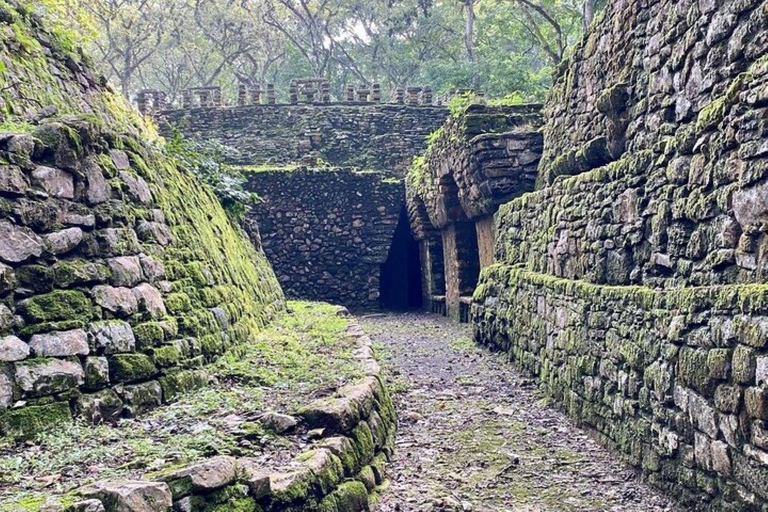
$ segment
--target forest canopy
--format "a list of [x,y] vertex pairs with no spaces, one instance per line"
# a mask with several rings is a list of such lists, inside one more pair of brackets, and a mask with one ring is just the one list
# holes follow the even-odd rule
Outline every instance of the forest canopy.
[[470,88],[483,91],[488,97],[511,97],[526,100],[541,100],[551,81],[552,72],[591,21],[600,3],[593,0],[148,0],[34,0],[33,7],[84,46],[108,78],[129,98],[142,89],[166,90],[171,102],[178,102],[184,88],[219,85],[232,98],[238,86],[274,83],[279,94],[286,94],[291,78],[328,78],[338,98],[345,83],[381,83],[385,94],[395,86],[429,85],[438,93],[449,90]]

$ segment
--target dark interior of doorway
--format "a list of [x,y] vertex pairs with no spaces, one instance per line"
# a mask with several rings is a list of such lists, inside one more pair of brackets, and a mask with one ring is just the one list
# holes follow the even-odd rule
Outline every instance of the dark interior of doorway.
[[386,262],[381,266],[380,281],[380,297],[382,309],[400,311],[422,309],[422,283],[419,245],[412,235],[406,211],[403,207],[392,241]]

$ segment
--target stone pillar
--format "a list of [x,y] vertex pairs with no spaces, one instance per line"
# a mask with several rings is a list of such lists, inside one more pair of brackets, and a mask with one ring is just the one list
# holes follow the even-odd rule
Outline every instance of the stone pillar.
[[325,79],[321,81],[320,88],[320,101],[325,104],[330,103],[330,82]]
[[427,86],[423,88],[422,93],[422,105],[428,105],[426,106],[432,105],[433,101],[433,95],[431,86]]
[[274,86],[274,84],[268,83],[266,86],[267,105],[268,104],[273,106],[276,102],[276,96]]
[[444,259],[442,239],[439,235],[434,235],[419,241],[422,270],[423,305],[426,310],[433,310],[433,299],[440,296],[445,297],[445,290]]
[[199,106],[202,107],[207,107],[211,105],[211,95],[209,91],[200,91],[198,94],[199,102]]
[[212,106],[215,107],[221,107],[223,103],[222,96],[222,89],[217,87],[212,90],[211,100],[212,102]]
[[157,91],[155,99],[155,106],[157,110],[166,110],[168,102],[167,99],[167,93],[163,91]]
[[344,98],[346,102],[354,102],[354,96],[355,92],[354,87],[352,84],[346,84],[345,87],[344,94]]
[[291,81],[289,88],[289,98],[290,104],[297,104],[298,102],[298,87],[295,81]]
[[494,260],[494,252],[496,231],[495,224],[494,215],[489,215],[476,221],[477,242],[478,248],[480,267],[485,268],[493,264]]
[[191,91],[187,89],[183,91],[182,96],[182,105],[184,109],[187,109],[192,108],[193,104],[193,97]]
[[397,86],[399,87],[396,87],[393,93],[393,102],[399,104],[403,104],[404,102],[405,94],[404,90],[402,86]]
[[407,89],[406,104],[414,106],[419,105],[419,96],[421,91],[421,87],[408,87]]
[[372,94],[371,101],[377,103],[381,102],[381,85],[378,83],[373,83],[372,86]]
[[238,88],[238,100],[237,102],[238,106],[245,106],[247,103],[247,88],[244,84],[240,84]]
[[137,107],[140,113],[145,115],[148,114],[149,109],[148,108],[148,99],[146,91],[140,91],[137,95]]
[[261,85],[257,83],[251,89],[251,104],[252,104],[256,105],[261,104],[261,96],[262,94]]
[[460,222],[449,226],[442,230],[443,248],[445,271],[446,297],[446,304],[448,316],[457,321],[460,319],[461,307],[461,297],[471,297],[477,284],[480,268],[475,226],[473,222]]
[[365,103],[369,101],[370,91],[367,86],[363,85],[359,86],[356,92],[357,92],[357,101]]

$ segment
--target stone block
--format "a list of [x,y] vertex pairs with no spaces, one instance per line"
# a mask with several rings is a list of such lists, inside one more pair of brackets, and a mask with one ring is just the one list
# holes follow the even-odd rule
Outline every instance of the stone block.
[[145,180],[126,171],[119,171],[119,177],[120,179],[126,187],[128,195],[133,200],[146,205],[152,203],[152,194]]
[[84,372],[81,365],[72,361],[53,359],[31,359],[15,365],[15,380],[24,397],[38,397],[50,395],[77,388],[84,383]]
[[73,227],[52,233],[45,236],[45,244],[48,251],[55,255],[59,255],[67,253],[75,249],[83,240],[83,231],[77,227]]
[[768,356],[762,356],[756,358],[756,384],[759,386],[768,386]]
[[745,409],[748,415],[753,418],[763,420],[768,420],[768,389],[754,387],[750,387],[745,390],[745,394],[744,398],[745,402]]
[[28,189],[29,186],[21,170],[18,167],[4,166],[0,166],[0,193],[11,195],[24,195]]
[[118,394],[125,404],[125,412],[130,416],[135,416],[144,412],[162,405],[163,401],[162,389],[159,383],[155,381],[152,381],[139,384],[122,386],[115,389]]
[[131,292],[135,298],[140,309],[149,313],[150,317],[154,319],[159,319],[165,317],[167,313],[164,301],[161,292],[153,286],[147,283],[143,283],[138,286],[133,288]]
[[126,322],[118,320],[96,322],[92,323],[89,329],[89,337],[92,347],[97,353],[109,355],[134,351],[136,348],[136,342],[133,331],[130,325]]
[[147,355],[139,353],[125,353],[112,355],[108,357],[110,372],[110,380],[114,383],[128,383],[146,380],[156,375],[158,372],[157,368],[152,361]]
[[8,411],[0,416],[0,435],[6,436],[11,439],[30,439],[44,432],[48,432],[71,423],[72,414],[67,402],[55,402],[50,404],[38,406],[32,405]]
[[319,489],[322,495],[328,495],[344,477],[344,469],[341,462],[330,450],[320,448],[307,451],[299,455],[295,460],[310,470]]
[[164,280],[166,277],[165,269],[162,263],[153,257],[141,254],[140,257],[140,262],[143,274],[147,280],[151,283]]
[[31,323],[80,320],[85,321],[91,318],[93,314],[91,301],[80,290],[56,290],[49,293],[24,300],[19,305],[19,310],[26,320]]
[[141,282],[143,278],[142,269],[139,257],[135,256],[124,256],[108,259],[107,263],[111,271],[110,284],[117,287],[131,287],[135,286]]
[[92,295],[95,303],[106,310],[118,316],[128,317],[138,312],[139,304],[131,289],[122,287],[118,288],[104,285],[100,285],[92,288]]
[[0,260],[10,263],[20,263],[34,257],[38,257],[42,254],[44,247],[44,243],[41,237],[28,228],[16,225],[7,220],[3,219],[0,222]]
[[298,420],[291,416],[274,412],[267,412],[258,417],[258,420],[266,429],[271,430],[278,434],[281,434],[290,430],[298,425]]
[[10,407],[13,403],[14,393],[14,389],[13,382],[10,376],[0,370],[0,409],[6,409]]
[[74,199],[74,181],[73,176],[69,173],[60,169],[53,168],[42,166],[38,166],[32,173],[32,183],[36,186],[41,188],[44,192],[53,197],[65,199]]
[[162,474],[158,479],[168,484],[174,500],[182,498],[193,494],[208,493],[227,486],[234,482],[237,476],[237,465],[234,458],[226,456],[218,456],[166,474]]
[[4,337],[0,337],[0,362],[14,362],[23,360],[29,357],[30,353],[30,347],[16,336],[11,335]]
[[755,350],[749,347],[742,345],[738,345],[734,351],[732,358],[732,368],[734,381],[740,384],[749,385],[755,383],[756,361]]
[[123,408],[123,404],[116,392],[110,389],[105,389],[96,393],[84,394],[78,397],[75,405],[78,416],[92,424],[109,423],[114,423],[120,418]]
[[80,489],[78,492],[81,496],[100,500],[109,512],[165,512],[170,511],[172,504],[172,497],[168,484],[143,481],[115,480],[113,481],[102,481]]
[[83,170],[87,185],[85,196],[86,200],[89,205],[97,205],[105,202],[109,200],[111,196],[111,187],[105,178],[99,165],[92,160],[86,162]]
[[99,389],[105,387],[110,383],[109,366],[107,358],[103,357],[88,357],[85,361],[85,386],[89,389]]
[[714,401],[716,408],[720,411],[728,413],[738,413],[741,402],[742,391],[739,386],[735,386],[723,384],[723,385],[718,386],[715,392]]
[[84,330],[80,329],[75,330],[54,332],[44,334],[32,335],[29,345],[36,357],[66,357],[73,356],[88,355],[90,351],[87,336]]

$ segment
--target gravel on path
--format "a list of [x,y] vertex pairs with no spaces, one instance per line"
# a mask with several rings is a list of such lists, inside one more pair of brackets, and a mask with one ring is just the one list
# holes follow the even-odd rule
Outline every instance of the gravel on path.
[[588,431],[580,428],[548,402],[532,380],[521,375],[505,359],[504,355],[490,352],[473,344],[469,326],[452,323],[441,316],[421,314],[386,314],[361,317],[361,324],[377,345],[395,398],[399,416],[399,428],[394,459],[390,465],[390,481],[373,507],[376,512],[413,511],[506,511],[523,512],[598,511],[629,512],[682,511],[673,501],[642,481],[635,470],[621,460],[619,455],[600,446]]

